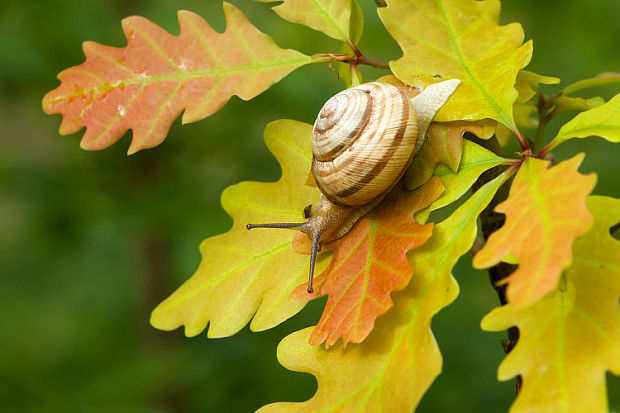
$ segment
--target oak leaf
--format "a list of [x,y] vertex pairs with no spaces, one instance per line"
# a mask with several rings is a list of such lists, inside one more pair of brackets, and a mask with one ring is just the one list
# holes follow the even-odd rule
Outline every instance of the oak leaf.
[[292,294],[299,299],[307,300],[324,295],[329,295],[323,314],[310,338],[310,344],[318,345],[324,342],[326,347],[330,347],[341,338],[345,345],[349,342],[361,343],[373,329],[376,318],[392,307],[391,292],[404,289],[415,272],[406,257],[407,252],[424,244],[432,234],[433,224],[420,225],[413,218],[414,213],[426,207],[441,195],[444,187],[437,177],[415,191],[393,192],[376,208],[360,220],[348,234],[334,245],[334,255],[327,269],[315,279],[315,292],[311,295],[306,292],[306,285],[300,285]]
[[521,70],[517,75],[515,84],[515,88],[518,93],[517,103],[524,103],[530,100],[539,90],[541,84],[549,85],[552,84],[559,84],[560,78],[541,75],[527,70]]
[[514,129],[512,106],[518,95],[514,87],[518,72],[530,61],[532,50],[531,42],[522,45],[524,35],[521,25],[514,23],[504,26],[498,26],[500,3],[496,1],[454,0],[435,0],[407,1],[387,0],[388,6],[377,10],[386,28],[403,50],[404,57],[389,63],[393,73],[406,84],[418,87],[422,84],[440,81],[439,77],[444,79],[457,78],[463,82],[437,114],[435,121],[495,119]]
[[327,350],[320,346],[311,346],[308,341],[312,333],[312,327],[286,336],[278,347],[278,360],[285,368],[312,374],[318,379],[318,390],[311,399],[303,402],[282,402],[264,406],[259,413],[276,412],[408,412],[413,411],[441,369],[442,362],[440,353],[430,327],[432,317],[455,299],[458,294],[458,287],[450,272],[460,256],[469,250],[476,236],[476,219],[508,177],[503,174],[481,188],[448,218],[434,227],[432,236],[424,245],[408,254],[415,273],[405,290],[394,294],[394,307],[378,320],[373,332],[361,343],[346,348],[340,343]]
[[552,149],[567,140],[573,138],[582,138],[592,136],[599,136],[611,142],[617,143],[620,142],[620,93],[604,104],[579,114],[561,127],[551,146]]
[[[311,1],[303,0],[285,0],[280,4],[272,8],[280,17],[288,21],[304,25],[321,32],[335,39],[345,41],[353,39],[351,35],[351,28],[352,16],[354,13],[353,8],[360,8],[356,0],[315,0]],[[355,12],[355,24],[359,25],[363,24],[362,15]],[[277,0],[258,0],[259,2],[272,3]],[[361,28],[357,27],[354,31],[361,36]],[[360,38],[352,40],[357,41]]]
[[270,37],[257,30],[237,8],[230,4],[223,3],[227,26],[225,33],[218,33],[196,14],[186,11],[178,11],[180,35],[174,36],[142,17],[130,17],[123,20],[123,31],[128,40],[127,46],[122,48],[106,46],[92,42],[84,42],[83,49],[87,59],[83,64],[66,69],[58,75],[62,84],[43,98],[43,109],[48,113],[59,113],[64,116],[59,132],[66,135],[87,127],[80,145],[85,149],[103,149],[113,144],[130,128],[134,133],[128,153],[156,146],[164,140],[173,121],[185,110],[182,119],[183,123],[195,122],[216,112],[235,94],[246,101],[257,96],[296,68],[311,62],[310,58],[294,50],[279,48]]
[[[306,279],[309,269],[308,257],[291,252],[290,246],[294,231],[270,230],[247,231],[245,225],[252,222],[264,222],[303,221],[303,207],[319,199],[319,190],[304,185],[311,162],[310,136],[312,125],[289,120],[271,122],[265,129],[265,143],[282,166],[282,177],[276,183],[243,182],[226,189],[222,195],[222,204],[227,213],[233,217],[233,227],[226,233],[206,239],[201,245],[202,261],[195,274],[170,296],[155,308],[151,316],[151,325],[162,330],[172,330],[184,324],[186,336],[196,336],[210,323],[208,337],[219,337],[231,335],[243,328],[253,318],[250,328],[255,331],[271,328],[297,313],[306,304],[289,297],[294,288]],[[326,267],[328,257],[324,253],[317,263],[317,272]]]
[[506,220],[503,226],[489,237],[487,243],[474,257],[473,264],[475,268],[487,268],[496,264],[505,257],[511,254],[515,256],[519,265],[518,269],[503,281],[508,283],[507,300],[518,308],[529,306],[556,288],[562,270],[570,265],[572,260],[571,246],[575,238],[585,233],[592,224],[592,216],[586,207],[586,198],[593,188],[596,180],[595,174],[582,175],[576,170],[583,159],[583,153],[550,168],[549,162],[530,157],[523,163],[514,180],[507,200],[496,206],[496,211],[506,214]]
[[428,130],[426,139],[420,151],[414,158],[405,176],[405,183],[408,189],[415,189],[429,180],[437,165],[442,164],[446,165],[454,174],[458,169],[463,149],[463,134],[469,132],[482,139],[489,139],[493,134],[497,124],[494,120],[486,119],[477,121],[432,122]]
[[464,139],[462,158],[458,169],[456,173],[452,172],[446,165],[439,165],[434,172],[441,180],[445,188],[445,190],[440,198],[432,203],[429,207],[415,214],[416,221],[423,223],[427,221],[429,214],[433,211],[448,205],[456,201],[467,192],[482,173],[496,166],[510,164],[509,160],[499,157],[494,153],[471,141]]
[[491,311],[482,321],[482,329],[490,331],[500,331],[517,325],[520,335],[516,345],[500,365],[497,376],[501,380],[507,380],[518,375],[522,376],[523,384],[516,400],[510,409],[512,413],[537,411],[552,412],[578,411],[583,412],[608,412],[605,378],[606,370],[620,376],[620,309],[617,304],[620,294],[620,243],[610,235],[610,227],[620,222],[620,200],[607,197],[591,196],[586,203],[594,216],[594,226],[585,234],[575,240],[573,248],[574,263],[564,272],[559,287],[530,307],[520,309],[511,303]]

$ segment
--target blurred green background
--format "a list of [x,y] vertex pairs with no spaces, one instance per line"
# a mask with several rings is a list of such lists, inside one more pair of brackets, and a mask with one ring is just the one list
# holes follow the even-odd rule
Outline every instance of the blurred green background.
[[[8,412],[251,412],[266,403],[282,400],[307,400],[317,387],[312,376],[287,371],[276,363],[275,349],[282,336],[317,322],[324,300],[310,304],[304,312],[271,331],[251,334],[247,328],[231,338],[208,340],[205,335],[185,339],[181,330],[163,333],[148,326],[150,310],[193,273],[200,260],[198,245],[203,238],[225,231],[232,223],[219,206],[219,195],[225,187],[242,180],[276,181],[280,170],[262,143],[262,130],[269,121],[286,117],[311,122],[324,101],[344,86],[324,64],[301,68],[250,103],[233,98],[223,110],[202,122],[181,126],[177,120],[164,144],[127,158],[128,136],[104,152],[85,152],[78,147],[81,134],[58,136],[60,117],[43,115],[40,102],[44,94],[58,85],[55,75],[64,68],[82,63],[81,41],[90,40],[121,47],[125,44],[119,20],[136,13],[177,34],[176,9],[195,10],[220,31],[225,27],[219,0],[113,0],[99,1],[64,0],[10,1],[0,4],[0,116],[2,132],[0,159],[0,410]],[[496,368],[503,355],[499,341],[504,335],[481,332],[478,321],[498,302],[484,272],[470,270],[471,256],[465,256],[454,271],[462,289],[460,298],[436,317],[433,327],[444,356],[444,371],[423,400],[418,411],[506,412],[513,397],[514,384],[496,382]],[[555,1],[513,0],[503,2],[502,23],[520,21],[535,47],[530,70],[563,78],[563,85],[605,71],[620,71],[620,0],[559,0]],[[310,53],[339,51],[338,43],[312,30],[280,20],[266,5],[244,0],[233,0],[261,30],[273,36],[279,45]],[[589,152],[581,170],[600,174],[596,193],[619,197],[620,148],[598,138],[564,144],[556,153],[561,160],[583,150]],[[384,61],[400,57],[399,49],[381,26],[371,0],[361,0],[367,21],[360,48],[368,56]],[[619,379],[611,378],[610,395],[614,409],[620,409]],[[613,88],[591,91],[609,99]],[[557,128],[557,121],[547,130],[550,136]],[[365,71],[369,79],[382,73]]]

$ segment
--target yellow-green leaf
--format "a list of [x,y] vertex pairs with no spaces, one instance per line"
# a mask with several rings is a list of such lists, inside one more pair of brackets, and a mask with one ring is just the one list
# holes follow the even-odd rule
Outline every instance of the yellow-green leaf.
[[473,184],[483,172],[496,166],[509,163],[509,161],[496,155],[492,152],[473,142],[466,139],[465,138],[462,157],[457,173],[453,173],[449,168],[444,165],[439,165],[435,171],[435,175],[438,176],[445,187],[445,191],[440,198],[432,203],[430,207],[423,210],[416,214],[415,217],[418,222],[426,222],[430,213],[457,200],[470,189]]
[[539,90],[540,84],[559,84],[560,78],[541,75],[527,70],[521,70],[518,74],[516,80],[515,87],[518,92],[518,97],[517,102],[522,103],[529,101]]
[[620,375],[620,309],[618,305],[620,294],[620,242],[612,238],[609,232],[610,227],[620,222],[620,200],[606,197],[590,196],[587,203],[594,216],[594,225],[590,231],[575,240],[573,265],[566,270],[558,288],[530,307],[519,310],[513,303],[495,309],[482,319],[482,329],[490,331],[500,331],[516,325],[519,329],[520,335],[517,344],[500,365],[498,375],[499,380],[507,380],[518,375],[522,375],[523,383],[520,392],[510,411],[514,413],[545,412],[576,412],[601,413],[608,412],[605,378],[606,371]]
[[580,80],[564,88],[564,95],[569,95],[582,90],[616,83],[620,83],[620,73],[616,72],[604,72],[592,78]]
[[[335,39],[345,41],[350,40],[351,28],[352,4],[358,0],[285,0],[280,4],[272,8],[279,16],[288,21],[304,25],[321,32]],[[359,26],[361,24],[361,14],[356,12],[356,26],[355,31],[361,35],[361,30]],[[257,0],[263,2],[270,3],[277,0]],[[360,7],[356,3],[355,7]]]
[[252,99],[298,67],[312,62],[310,57],[294,50],[279,48],[270,37],[262,33],[250,23],[240,10],[228,3],[223,3],[227,26],[223,33],[218,33],[199,16],[187,11],[178,11],[180,30],[179,36],[171,35],[145,18],[135,16],[123,19],[123,28],[128,46],[121,48],[111,47],[91,42],[84,42],[85,63],[64,70],[58,76],[62,83],[43,98],[43,108],[46,113],[59,113],[63,115],[60,134],[70,134],[87,127],[80,146],[90,150],[103,149],[113,144],[129,130],[133,132],[129,153],[156,146],[164,140],[173,121],[183,112],[182,123],[194,122],[218,112],[234,94],[245,100]]
[[441,369],[442,359],[430,328],[431,319],[439,310],[452,302],[458,294],[458,286],[450,273],[458,258],[470,249],[476,234],[476,219],[508,176],[502,174],[479,190],[447,219],[435,227],[432,236],[426,244],[408,254],[415,273],[406,289],[394,295],[394,307],[377,321],[376,327],[364,342],[344,348],[340,343],[326,350],[322,347],[309,345],[308,341],[312,332],[312,328],[296,332],[285,338],[278,347],[278,359],[282,365],[292,370],[310,373],[316,376],[318,383],[318,390],[310,400],[297,403],[275,403],[264,407],[258,412],[412,412]]
[[[306,304],[290,298],[291,291],[308,277],[309,257],[293,253],[290,246],[294,231],[259,229],[247,232],[245,225],[249,223],[272,222],[303,222],[303,208],[320,197],[318,189],[305,186],[311,159],[310,141],[311,125],[289,120],[271,122],[265,129],[265,142],[282,167],[282,178],[274,183],[244,182],[227,188],[222,195],[222,204],[227,213],[233,217],[233,226],[227,233],[206,239],[201,245],[202,261],[196,273],[152,312],[151,323],[154,327],[164,330],[172,330],[184,324],[186,336],[196,336],[210,323],[208,337],[218,337],[232,335],[245,326],[253,316],[251,330],[263,330],[276,325],[298,312]],[[323,271],[326,266],[325,256],[318,262],[317,272]]]
[[582,138],[592,136],[599,136],[611,142],[617,143],[620,142],[620,93],[605,104],[586,111],[579,114],[570,121],[561,127],[551,146],[551,150],[563,142],[572,138]]
[[436,76],[446,79],[457,78],[463,82],[435,117],[436,121],[495,119],[513,128],[514,124],[512,106],[519,95],[514,87],[518,72],[530,61],[532,50],[531,42],[522,45],[524,36],[521,24],[514,23],[504,26],[498,26],[500,5],[499,1],[449,0],[432,0],[408,1],[390,0],[387,8],[379,8],[378,12],[386,28],[403,49],[404,57],[390,63],[390,67],[396,76],[405,83],[417,87],[440,80]]
[[506,220],[503,226],[489,237],[486,244],[474,257],[473,264],[476,268],[487,268],[495,265],[512,252],[519,262],[519,268],[504,281],[508,283],[507,297],[509,302],[519,308],[531,305],[556,288],[562,270],[572,263],[572,244],[574,239],[587,231],[592,224],[592,216],[586,207],[586,198],[593,188],[596,181],[595,174],[581,175],[577,170],[583,159],[583,154],[580,154],[549,169],[549,162],[533,158],[529,158],[523,163],[512,184],[508,198],[496,207],[496,211],[506,214]]
[[481,139],[488,139],[494,134],[497,125],[496,121],[488,119],[477,121],[432,122],[427,132],[427,137],[420,151],[414,158],[405,175],[405,184],[408,189],[413,189],[422,185],[430,179],[437,165],[442,164],[446,165],[451,171],[456,172],[459,166],[463,149],[463,135],[467,132],[471,133]]

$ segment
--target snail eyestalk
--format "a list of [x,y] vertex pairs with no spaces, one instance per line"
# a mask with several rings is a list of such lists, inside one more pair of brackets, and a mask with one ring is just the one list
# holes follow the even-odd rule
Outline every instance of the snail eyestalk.
[[269,223],[265,224],[248,224],[246,225],[246,229],[250,230],[256,228],[271,228],[294,229],[300,229],[307,223]]
[[299,230],[309,235],[312,241],[310,265],[309,275],[308,290],[307,288],[308,293],[313,293],[313,277],[317,252],[320,251],[320,243],[319,243],[322,233],[318,231],[313,231],[308,222],[304,222],[302,223],[278,223],[256,224],[247,224],[246,227],[248,230],[256,228],[271,228],[290,229]]

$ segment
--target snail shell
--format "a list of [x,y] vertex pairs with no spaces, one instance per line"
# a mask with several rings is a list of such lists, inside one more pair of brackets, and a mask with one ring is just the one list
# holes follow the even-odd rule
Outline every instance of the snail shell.
[[405,171],[412,159],[418,138],[418,121],[416,112],[411,101],[399,87],[387,83],[372,82],[342,91],[327,101],[321,110],[315,122],[311,138],[313,156],[312,171],[320,191],[333,203],[346,206],[359,206],[368,204],[384,195],[396,184]]

